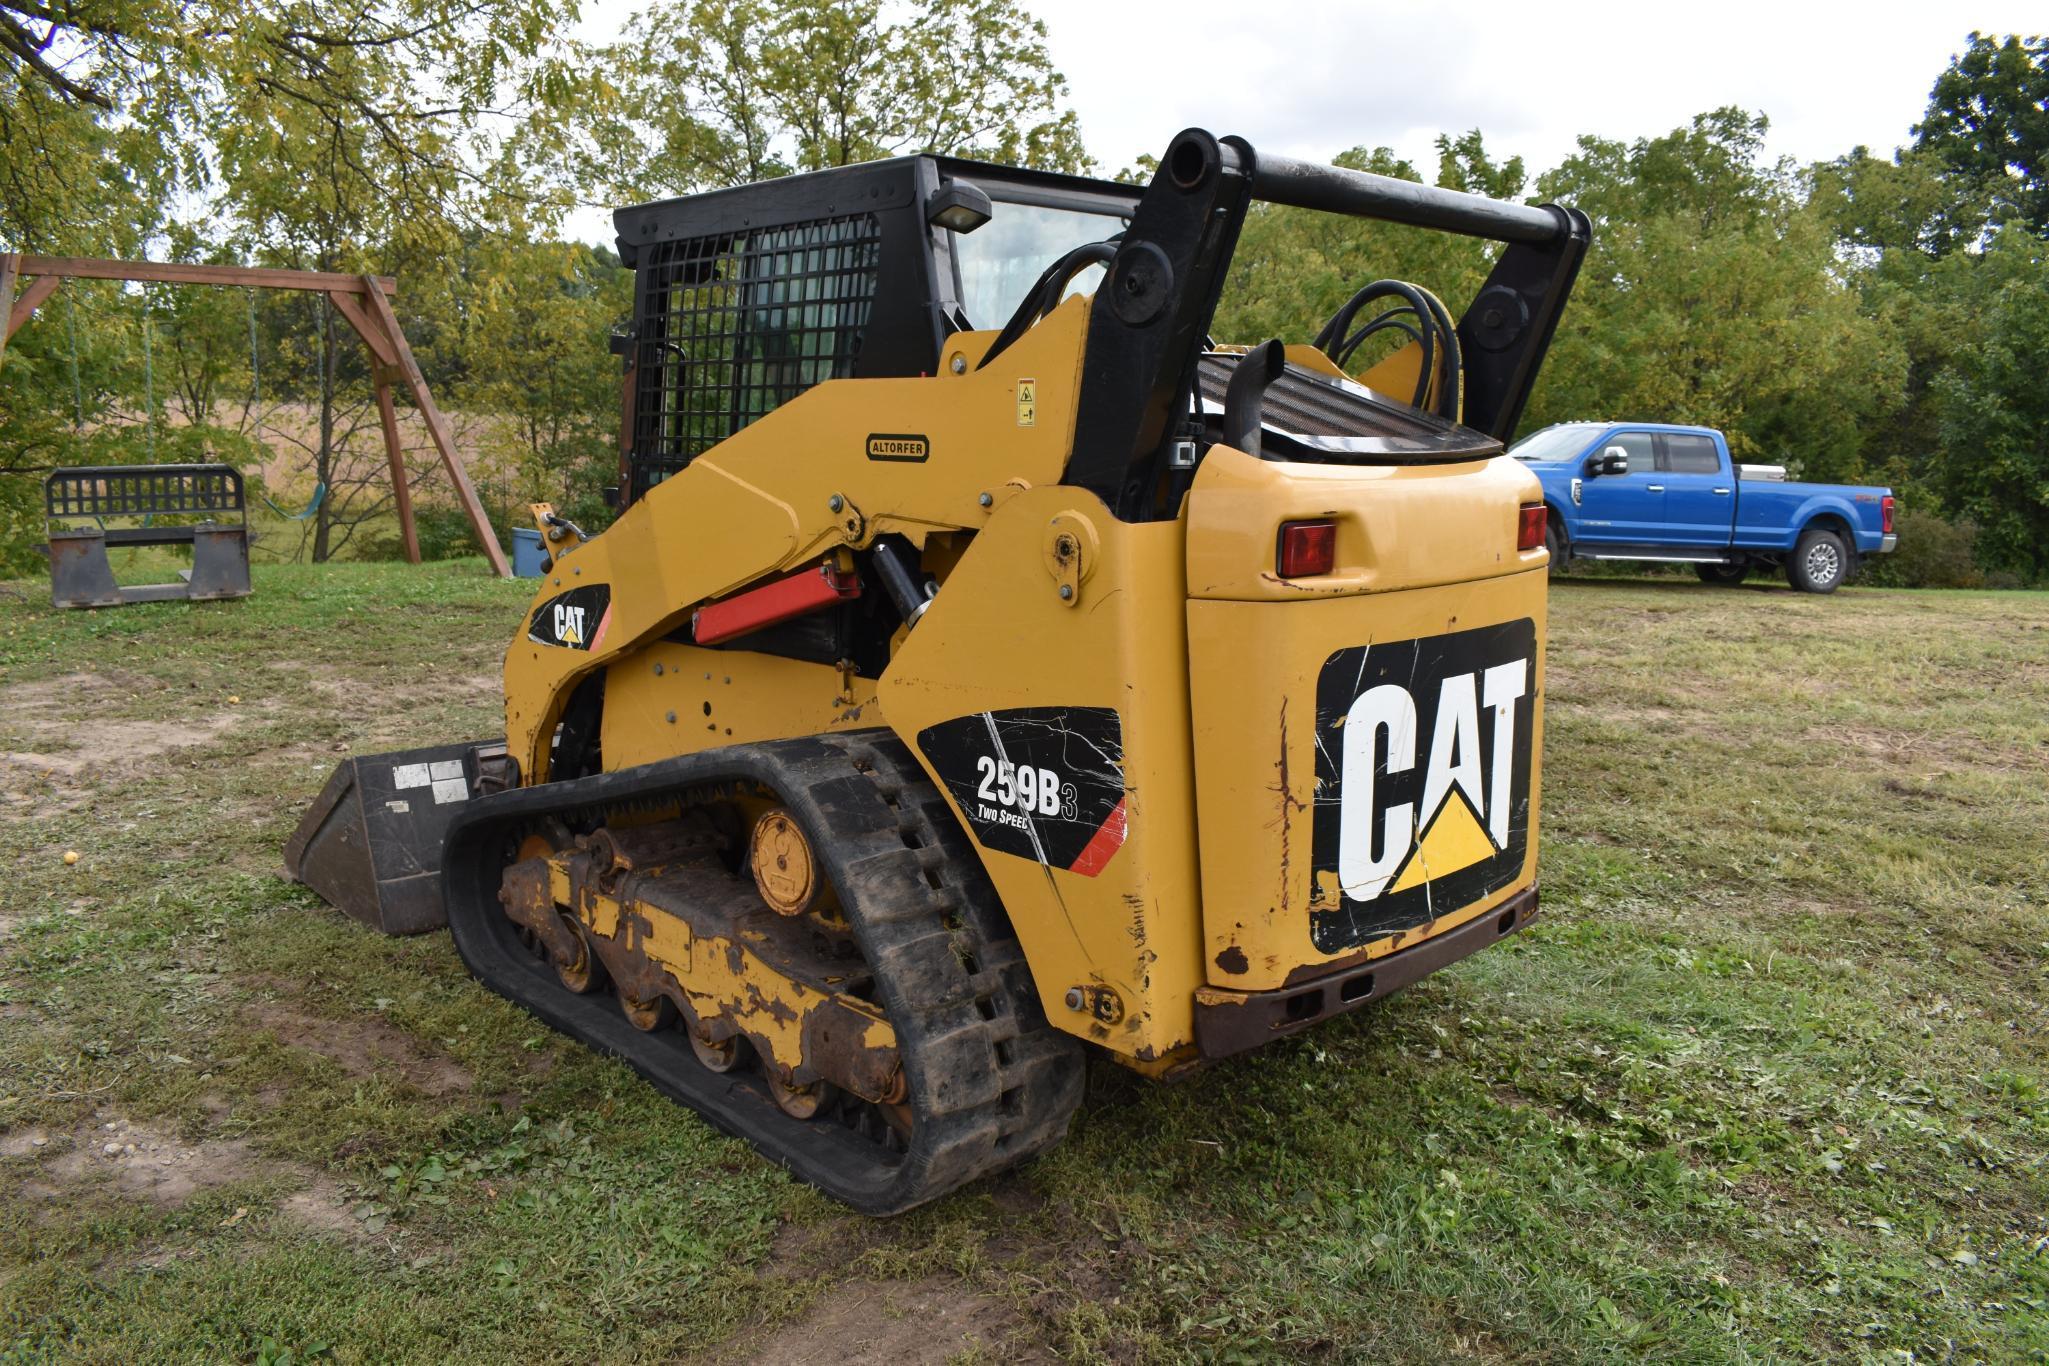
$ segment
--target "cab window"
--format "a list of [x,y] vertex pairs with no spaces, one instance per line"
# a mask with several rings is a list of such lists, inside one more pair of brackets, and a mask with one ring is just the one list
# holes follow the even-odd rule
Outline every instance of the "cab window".
[[1719,453],[1712,438],[1697,434],[1666,433],[1661,436],[1662,455],[1658,468],[1672,473],[1715,474],[1721,471],[1721,463]]
[[[998,201],[992,219],[968,235],[954,234],[954,253],[959,269],[963,300],[971,325],[983,329],[1000,328],[1025,299],[1026,293],[1047,267],[1073,248],[1114,237],[1127,225],[1128,219],[1106,214]],[[1091,266],[1078,273],[1065,290],[1068,295],[1094,292],[1104,273],[1102,266]]]
[[1604,455],[1611,450],[1619,448],[1628,456],[1628,474],[1643,475],[1655,472],[1655,444],[1651,432],[1625,432],[1612,433],[1598,448],[1596,455]]

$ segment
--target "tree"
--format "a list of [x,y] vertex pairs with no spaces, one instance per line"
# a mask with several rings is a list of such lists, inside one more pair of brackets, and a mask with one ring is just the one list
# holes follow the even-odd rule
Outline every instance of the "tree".
[[1942,440],[1935,473],[1952,508],[1973,518],[1980,527],[1980,552],[1992,565],[2014,569],[2035,580],[2049,575],[2049,385],[2043,384],[2044,362],[2049,356],[2049,246],[2012,223],[1993,240],[1979,266],[1985,303],[1975,314],[1972,346],[1961,349],[1954,365],[1936,380]]
[[[108,238],[104,251],[124,246],[118,219],[63,217],[95,176],[88,153],[113,149],[117,171],[136,189],[203,191],[212,181],[223,135],[232,141],[239,116],[253,101],[295,106],[301,117],[357,141],[363,153],[403,180],[425,164],[459,175],[471,168],[469,137],[483,127],[484,115],[557,97],[569,88],[550,51],[550,34],[572,11],[565,0],[375,0],[340,8],[314,0],[100,0],[84,5],[41,0],[0,0],[0,73],[13,97],[0,111],[0,140],[8,153],[10,234],[23,243],[62,224],[92,227]],[[372,87],[350,78],[349,63],[373,55],[408,80]]]
[[1540,181],[1541,197],[1578,206],[1594,221],[1593,244],[1533,399],[1527,424],[1590,418],[1686,422],[1721,428],[1739,457],[1790,460],[1812,479],[1852,478],[1861,473],[1863,431],[1889,413],[1900,390],[1905,361],[1898,341],[1869,316],[1840,268],[1832,220],[1790,163],[1763,159],[1764,118],[1722,108],[1662,137],[1629,143],[1582,137],[1577,153]]
[[616,478],[621,369],[606,343],[610,327],[631,315],[631,276],[611,252],[579,244],[531,243],[512,233],[489,237],[475,249],[469,274],[463,350],[466,380],[459,394],[465,406],[494,415],[495,444],[513,459],[525,491],[551,501],[589,531],[607,518],[600,490]]
[[879,0],[665,0],[635,16],[627,28],[641,37],[591,53],[591,74],[572,113],[566,106],[529,126],[524,148],[587,199],[611,206],[911,152],[933,152],[1072,171],[1090,166],[1073,113],[1063,108],[1066,84],[1051,62],[1044,25],[1011,0],[920,0],[899,19],[886,18]]
[[1934,460],[1942,439],[1935,382],[1974,341],[1976,252],[1954,249],[1981,239],[1988,216],[1985,198],[1972,183],[1958,180],[1930,153],[1906,148],[1887,160],[1859,147],[1846,156],[1811,168],[1813,202],[1837,241],[1838,267],[1859,294],[1861,311],[1897,340],[1905,361],[1897,407],[1885,421],[1867,424],[1862,457],[1868,477],[1894,485],[1912,502],[1926,511],[1944,502],[1935,481]]
[[1996,39],[1973,31],[1964,50],[1934,82],[1926,116],[1914,129],[1917,150],[1933,155],[1969,196],[1984,193],[1989,199],[1987,222],[1994,227],[2014,221],[2038,236],[2049,236],[2049,37]]
[[[92,255],[167,252],[191,259],[248,259],[305,268],[407,274],[408,329],[429,370],[454,353],[453,291],[463,223],[490,214],[497,200],[532,198],[526,216],[540,221],[555,204],[526,192],[515,163],[497,154],[497,115],[523,113],[570,91],[550,44],[570,0],[372,0],[340,9],[319,0],[95,0],[90,5],[0,0],[0,208],[8,247]],[[282,339],[273,372],[281,395],[312,400],[318,414],[305,444],[312,475],[330,491],[308,528],[314,558],[329,556],[390,499],[389,479],[374,451],[360,460],[350,444],[363,425],[361,345],[320,294],[264,310],[270,320],[297,309],[304,331]],[[246,310],[234,297],[184,290],[150,295],[164,313],[164,376],[188,419],[204,423],[229,376],[234,341],[247,342]],[[9,347],[0,415],[0,465],[25,469],[54,448],[52,372],[32,348]],[[102,448],[127,429],[119,414],[141,397],[129,379],[88,437]],[[221,443],[203,426],[175,425],[176,440],[220,453]],[[172,205],[194,213],[189,229],[171,219]],[[113,329],[101,316],[93,344]]]

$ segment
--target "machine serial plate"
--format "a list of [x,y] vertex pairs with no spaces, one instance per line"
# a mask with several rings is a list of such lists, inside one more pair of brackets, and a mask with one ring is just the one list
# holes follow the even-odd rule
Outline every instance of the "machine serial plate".
[[1526,619],[1434,637],[1350,647],[1329,655],[1318,678],[1311,938],[1323,953],[1340,952],[1455,911],[1510,883],[1522,870],[1528,843],[1537,661],[1535,623]]

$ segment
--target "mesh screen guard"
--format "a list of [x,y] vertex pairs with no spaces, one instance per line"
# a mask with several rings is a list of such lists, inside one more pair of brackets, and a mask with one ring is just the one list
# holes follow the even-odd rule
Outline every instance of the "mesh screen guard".
[[638,493],[686,466],[694,457],[820,381],[852,375],[874,308],[881,257],[881,231],[875,214],[865,212],[759,229],[674,240],[652,245],[639,267],[641,334],[638,343],[633,445]]

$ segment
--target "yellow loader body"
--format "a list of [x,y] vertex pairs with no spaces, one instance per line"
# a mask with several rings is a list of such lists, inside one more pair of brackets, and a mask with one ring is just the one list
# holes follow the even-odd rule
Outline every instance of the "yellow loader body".
[[[1163,1078],[1246,1051],[1382,997],[1526,924],[1535,913],[1547,571],[1539,482],[1504,452],[1587,243],[1584,217],[1290,162],[1190,129],[1141,188],[917,156],[620,211],[620,250],[639,275],[626,355],[621,515],[595,538],[537,505],[551,556],[505,659],[504,742],[355,760],[338,772],[287,851],[296,872],[354,914],[413,929],[441,912],[475,975],[851,1204],[874,1214],[905,1209],[1056,1143],[1080,1099],[1085,1046]],[[1431,226],[1506,244],[1463,318],[1419,285],[1377,280],[1352,295],[1311,343],[1220,346],[1207,336],[1240,226],[1261,201]]]

